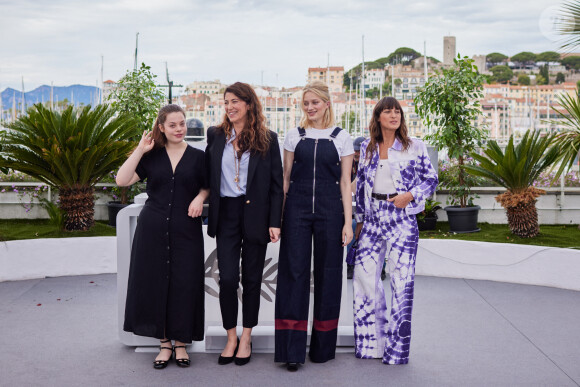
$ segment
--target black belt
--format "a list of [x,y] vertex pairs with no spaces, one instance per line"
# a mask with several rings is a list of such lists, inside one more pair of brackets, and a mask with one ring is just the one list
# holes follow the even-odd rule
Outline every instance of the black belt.
[[372,193],[372,197],[379,200],[385,200],[396,197],[398,194],[399,193],[386,194]]

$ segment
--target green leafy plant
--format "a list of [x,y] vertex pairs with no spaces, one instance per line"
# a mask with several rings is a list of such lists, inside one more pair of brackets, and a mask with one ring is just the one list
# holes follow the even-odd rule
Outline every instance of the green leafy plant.
[[448,203],[465,207],[472,203],[471,184],[465,168],[465,163],[467,156],[483,143],[487,136],[487,132],[484,128],[474,125],[481,112],[478,98],[483,98],[482,90],[484,77],[478,73],[477,67],[473,65],[473,60],[466,57],[454,59],[455,66],[444,70],[438,76],[430,78],[423,88],[419,92],[414,101],[416,111],[428,127],[436,127],[433,132],[424,138],[439,149],[447,149],[449,158],[453,160],[457,160],[458,170],[456,183],[449,184],[450,197]]
[[[108,100],[116,111],[120,113],[132,115],[138,123],[131,137],[135,147],[141,137],[143,131],[152,129],[159,110],[163,104],[164,98],[163,92],[159,89],[155,83],[156,75],[152,73],[150,67],[142,63],[140,69],[129,70],[119,81],[113,92],[108,96]],[[116,189],[117,193],[115,195],[122,204],[126,204],[133,200],[134,196],[142,192],[142,186],[138,185],[128,187],[120,187]]]
[[559,150],[559,156],[558,161],[560,165],[554,177],[555,180],[566,170],[570,169],[579,155],[580,149],[580,103],[578,95],[573,97],[568,94],[558,95],[558,101],[564,110],[559,110],[553,107],[553,109],[565,120],[560,123],[565,129],[557,134],[554,141],[554,147]]
[[440,205],[441,203],[430,198],[425,200],[425,210],[420,213],[416,215],[417,219],[418,222],[422,222],[427,218],[438,218],[436,212],[438,210],[442,208]]
[[163,104],[164,96],[163,92],[159,89],[155,83],[156,75],[152,73],[150,67],[142,63],[140,69],[130,70],[118,81],[117,86],[107,98],[115,110],[121,113],[132,115],[135,120],[139,123],[135,130],[134,135],[136,141],[139,138],[144,130],[151,130],[160,108]]
[[47,212],[50,218],[50,222],[53,226],[59,230],[63,230],[65,225],[66,213],[61,210],[57,204],[44,198],[40,198],[39,200],[42,206]]
[[106,105],[99,105],[92,109],[90,105],[76,110],[71,106],[62,113],[48,109],[41,104],[35,104],[28,113],[9,125],[0,154],[0,166],[20,171],[52,186],[57,187],[59,194],[59,207],[66,213],[65,230],[88,230],[94,223],[94,186],[104,176],[121,165],[135,144],[131,140],[136,124],[132,117],[126,114],[115,115],[115,110]]
[[514,139],[512,135],[504,152],[494,139],[489,142],[481,155],[472,152],[472,156],[480,165],[465,166],[467,171],[475,175],[482,176],[494,181],[507,189],[505,193],[498,195],[495,199],[507,210],[508,224],[512,233],[524,238],[535,237],[539,232],[537,210],[535,204],[538,197],[546,192],[533,186],[534,182],[538,179],[539,175],[553,164],[558,158],[558,149],[550,146],[553,140],[553,136],[546,136],[542,137],[539,131],[527,131],[518,144],[514,146]]

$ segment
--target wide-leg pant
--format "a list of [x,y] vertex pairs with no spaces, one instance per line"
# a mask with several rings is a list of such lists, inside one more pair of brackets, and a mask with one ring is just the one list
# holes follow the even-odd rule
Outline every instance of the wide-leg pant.
[[[354,297],[355,354],[357,358],[381,358],[384,364],[408,364],[411,333],[411,319],[413,299],[415,264],[419,233],[415,216],[406,214],[405,210],[397,208],[391,202],[372,199],[372,215],[365,220],[360,236],[353,277]],[[392,293],[390,317],[387,316],[386,297],[380,275],[385,258],[389,272]]]
[[[312,198],[289,195],[286,203],[279,260],[275,312],[275,361],[304,363],[306,354],[309,301],[311,286],[311,260],[313,254],[314,268],[314,292],[313,323],[309,353],[310,360],[314,362],[324,362],[335,358],[338,322],[340,310],[344,248],[341,241],[344,218],[341,200],[337,196],[317,198],[316,212],[312,212]],[[315,248],[312,255],[312,244]]]
[[235,198],[221,198],[220,204],[219,225],[216,238],[220,290],[219,295],[220,307],[224,329],[228,330],[237,326],[238,316],[238,291],[240,280],[240,258],[241,256],[242,279],[242,301],[243,327],[252,328],[258,324],[262,280],[267,244],[252,243],[244,239],[244,221],[243,216],[245,197]]

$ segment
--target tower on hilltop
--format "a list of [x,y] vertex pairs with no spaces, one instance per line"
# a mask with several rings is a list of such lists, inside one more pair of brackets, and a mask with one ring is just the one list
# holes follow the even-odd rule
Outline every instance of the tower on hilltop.
[[454,63],[454,59],[456,56],[456,36],[443,36],[443,66],[452,66]]

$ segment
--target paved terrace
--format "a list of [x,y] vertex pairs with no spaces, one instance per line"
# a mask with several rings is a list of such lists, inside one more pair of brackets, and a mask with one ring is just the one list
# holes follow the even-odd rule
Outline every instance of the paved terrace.
[[218,366],[216,353],[191,353],[192,367],[180,370],[173,362],[164,370],[155,370],[150,366],[155,354],[139,352],[120,343],[117,338],[117,298],[115,274],[51,278],[0,283],[0,386],[82,386],[126,385],[147,386],[179,385],[214,386],[325,386],[362,386],[383,385],[406,386],[580,386],[580,292],[553,288],[484,281],[417,276],[410,364],[402,366],[385,366],[378,360],[359,360],[354,357],[352,348],[340,348],[336,359],[325,364],[315,364],[308,362],[295,373],[289,373],[281,365],[273,363],[273,354],[256,352],[248,365],[241,367],[234,365]]

